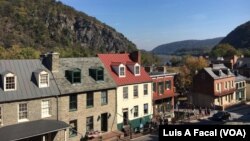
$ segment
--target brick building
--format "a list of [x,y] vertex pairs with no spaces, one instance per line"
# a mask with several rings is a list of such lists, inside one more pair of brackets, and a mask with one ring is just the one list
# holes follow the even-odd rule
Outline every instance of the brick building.
[[237,103],[235,94],[236,86],[235,88],[235,83],[236,79],[234,74],[232,73],[230,69],[226,67],[222,64],[214,64],[210,66],[212,67],[208,67],[201,70],[194,76],[193,85],[193,91],[191,95],[191,101],[194,105],[198,106],[207,107],[215,106],[220,108],[223,109],[236,103]]
[[153,112],[154,116],[160,116],[164,115],[165,117],[170,118],[170,119],[174,117],[174,99],[176,95],[175,93],[174,80],[175,73],[157,72],[152,72],[150,73],[149,74],[153,81]]

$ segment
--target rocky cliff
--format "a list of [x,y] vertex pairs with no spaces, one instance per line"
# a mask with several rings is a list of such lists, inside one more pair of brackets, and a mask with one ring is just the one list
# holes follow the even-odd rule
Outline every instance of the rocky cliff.
[[131,51],[136,49],[135,45],[120,33],[119,34],[116,30],[92,17],[82,12],[77,11],[72,8],[54,0],[0,0],[0,45],[6,48],[10,47],[14,45],[18,45],[22,47],[30,47],[38,49],[50,49],[55,47],[64,48],[68,47],[72,48],[76,47],[89,49],[102,52],[108,52]]

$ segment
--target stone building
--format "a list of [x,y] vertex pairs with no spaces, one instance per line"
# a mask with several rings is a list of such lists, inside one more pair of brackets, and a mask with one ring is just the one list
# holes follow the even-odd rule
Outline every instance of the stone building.
[[52,72],[55,78],[55,80],[60,92],[58,104],[59,109],[58,114],[60,120],[65,122],[70,125],[70,129],[66,135],[69,141],[78,141],[82,138],[87,138],[101,135],[108,133],[117,129],[116,118],[116,85],[115,83],[107,71],[105,70],[103,65],[100,60],[96,57],[74,58],[59,58],[59,53],[50,53],[43,56],[43,62]]
[[46,67],[42,65],[40,59],[34,59],[30,60],[0,60],[0,128],[0,141],[19,140],[26,141],[30,140],[45,141],[64,141],[66,140],[65,136],[68,126],[65,122],[60,121],[58,117],[58,98],[59,92],[52,74]]

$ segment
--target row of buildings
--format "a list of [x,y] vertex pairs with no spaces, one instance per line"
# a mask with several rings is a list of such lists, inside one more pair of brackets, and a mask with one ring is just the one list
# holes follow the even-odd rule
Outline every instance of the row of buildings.
[[169,118],[173,117],[174,97],[175,95],[173,81],[174,74],[158,73],[154,73],[148,74],[141,65],[141,56],[139,52],[116,54],[100,54],[96,57],[74,58],[60,58],[58,53],[53,52],[41,56],[41,59],[17,60],[0,60],[0,129],[1,141],[18,140],[26,141],[30,140],[43,141],[78,141],[83,138],[97,136],[112,132],[121,133],[115,131],[122,130],[127,127],[134,130],[150,121],[153,115],[164,114],[168,113]]

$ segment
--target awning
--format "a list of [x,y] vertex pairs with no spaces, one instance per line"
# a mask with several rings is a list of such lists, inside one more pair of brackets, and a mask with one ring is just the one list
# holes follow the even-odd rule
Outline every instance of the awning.
[[33,121],[21,123],[4,127],[0,128],[0,140],[3,141],[13,141],[17,140],[24,139],[41,135],[58,131],[65,129],[70,126],[64,122],[55,120],[36,120],[38,121]]

